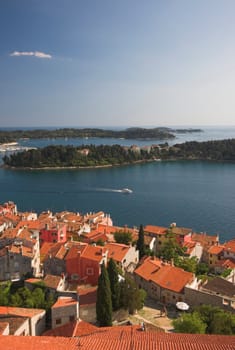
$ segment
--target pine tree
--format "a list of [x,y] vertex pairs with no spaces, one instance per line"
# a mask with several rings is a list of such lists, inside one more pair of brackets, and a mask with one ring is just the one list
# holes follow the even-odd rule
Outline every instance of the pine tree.
[[97,320],[100,326],[111,326],[112,324],[112,303],[111,296],[110,283],[108,273],[103,263],[101,267],[101,273],[99,277],[98,284],[97,294],[96,311]]
[[144,236],[144,234],[143,225],[140,225],[139,233],[137,242],[136,246],[138,251],[139,251],[139,259],[141,259],[145,254]]
[[114,311],[119,309],[120,303],[120,287],[118,275],[118,271],[117,266],[114,260],[111,258],[108,264],[108,272],[110,283],[111,295],[112,303],[112,307]]

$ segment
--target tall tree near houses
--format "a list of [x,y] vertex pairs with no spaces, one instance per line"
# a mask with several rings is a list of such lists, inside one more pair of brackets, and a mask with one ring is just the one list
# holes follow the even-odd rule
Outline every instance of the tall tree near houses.
[[108,269],[108,273],[110,282],[111,295],[112,303],[112,307],[114,311],[119,309],[120,303],[120,286],[119,282],[118,271],[117,266],[114,260],[111,258],[109,261],[107,271]]
[[97,320],[99,324],[101,327],[106,326],[111,326],[112,324],[112,305],[111,294],[110,283],[108,273],[106,268],[105,267],[104,262],[101,266],[101,273],[98,280],[97,298],[96,307],[96,312]]
[[139,230],[138,238],[136,246],[138,251],[139,251],[139,259],[141,259],[145,254],[144,236],[144,231],[143,226],[141,223]]

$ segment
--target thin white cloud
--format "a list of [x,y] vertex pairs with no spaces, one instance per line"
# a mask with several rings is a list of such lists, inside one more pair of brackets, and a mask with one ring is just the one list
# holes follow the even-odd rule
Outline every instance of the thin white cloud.
[[52,55],[37,51],[15,51],[11,53],[10,52],[10,56],[16,57],[23,56],[33,56],[39,58],[44,58],[51,59],[52,57]]

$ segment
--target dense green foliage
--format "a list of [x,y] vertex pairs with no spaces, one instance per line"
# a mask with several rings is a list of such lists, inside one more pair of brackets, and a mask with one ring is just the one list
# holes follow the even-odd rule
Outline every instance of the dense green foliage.
[[[6,131],[0,130],[0,144],[10,142],[16,141],[20,139],[27,138],[33,139],[46,138],[82,138],[89,137],[112,138],[139,139],[167,139],[176,137],[172,134],[182,131],[180,130],[175,130],[168,128],[154,128],[150,129],[144,128],[130,128],[123,130],[108,130],[93,128],[85,128],[81,129],[75,128],[64,128],[62,129],[48,130],[44,129],[26,130],[18,130]],[[193,132],[198,130],[189,129],[185,129],[181,132]]]
[[111,326],[112,324],[112,303],[111,294],[110,283],[108,274],[107,270],[104,265],[105,264],[102,264],[101,269],[101,273],[98,280],[97,298],[96,307],[96,312],[97,320],[99,324],[101,327],[106,326]]
[[25,287],[16,288],[12,288],[12,284],[8,282],[4,283],[0,286],[0,305],[9,306],[21,307],[28,308],[39,308],[48,310],[55,301],[51,294],[46,291],[45,287],[38,285],[31,291]]
[[181,144],[177,144],[172,147],[170,147],[168,151],[164,151],[161,155],[162,158],[171,159],[171,158],[176,159],[197,159],[201,160],[230,161],[235,161],[235,139],[229,139],[225,140],[221,140],[202,142],[190,141],[192,142],[186,142]]
[[226,335],[235,335],[235,315],[229,312],[227,312],[217,307],[209,305],[202,305],[195,308],[191,314],[184,314],[179,318],[173,322],[174,327],[176,332],[191,333],[221,334]]
[[206,325],[200,318],[198,314],[194,313],[192,314],[184,314],[179,318],[175,320],[173,320],[173,324],[174,326],[175,332],[182,333],[201,334],[205,334],[206,326]]
[[114,260],[112,258],[109,260],[108,267],[107,267],[110,283],[111,294],[112,304],[112,309],[115,311],[119,309],[120,303],[120,286],[117,266]]
[[170,229],[169,229],[167,234],[166,235],[167,239],[163,244],[158,254],[159,257],[163,259],[163,260],[170,261],[174,260],[174,263],[178,264],[177,263],[179,259],[179,256],[183,256],[185,255],[185,251],[184,250],[179,244],[176,240],[174,233],[173,235],[172,233]]
[[114,233],[114,238],[116,242],[117,243],[129,245],[132,241],[132,236],[131,232],[127,231],[118,231]]
[[[97,146],[93,145],[76,147],[70,146],[57,146],[53,145],[43,148],[33,149],[26,151],[15,153],[9,156],[5,156],[3,160],[6,165],[17,167],[42,168],[45,167],[84,167],[97,166],[118,165],[140,161],[150,160],[154,158],[154,152],[150,153],[144,150],[137,152],[134,151],[130,148],[125,148],[119,145],[101,145]],[[84,154],[83,150],[89,150],[89,154]]]
[[145,255],[145,251],[144,236],[144,232],[143,225],[140,225],[138,236],[138,241],[137,239],[136,247],[139,252],[139,259],[140,259]]

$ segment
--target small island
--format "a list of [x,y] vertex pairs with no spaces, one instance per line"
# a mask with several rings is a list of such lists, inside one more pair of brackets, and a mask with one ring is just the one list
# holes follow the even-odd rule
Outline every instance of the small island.
[[174,129],[161,127],[151,128],[145,128],[134,127],[121,130],[110,130],[94,128],[66,128],[49,130],[47,129],[21,130],[14,130],[8,131],[0,130],[0,144],[6,143],[15,142],[21,139],[25,139],[60,138],[88,138],[92,137],[103,138],[117,138],[143,140],[161,140],[174,139],[176,133],[185,133],[200,132],[203,130],[197,129]]

